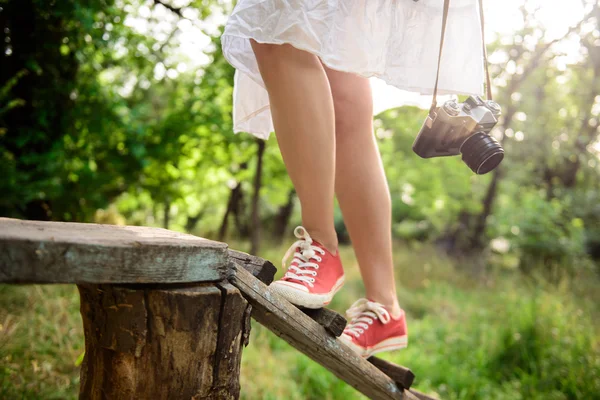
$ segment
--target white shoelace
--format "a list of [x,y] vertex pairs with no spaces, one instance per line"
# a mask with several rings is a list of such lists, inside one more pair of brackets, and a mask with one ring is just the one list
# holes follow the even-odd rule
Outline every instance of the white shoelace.
[[[294,257],[291,263],[297,262],[297,265],[290,265],[284,276],[285,277],[305,282],[313,288],[319,265],[309,260],[314,259],[318,262],[322,262],[322,258],[316,253],[325,254],[325,251],[318,246],[312,245],[313,241],[305,228],[301,226],[297,226],[294,230],[295,236],[300,239],[291,245],[285,254],[282,260],[283,269],[286,269],[286,262],[290,255],[294,252]],[[300,252],[296,251],[299,246]]]
[[353,303],[352,305],[346,312],[346,316],[349,318],[350,322],[344,330],[345,333],[349,333],[358,338],[362,334],[373,324],[375,319],[379,319],[383,324],[387,324],[390,321],[391,317],[389,313],[381,303],[370,301],[366,298],[362,298]]

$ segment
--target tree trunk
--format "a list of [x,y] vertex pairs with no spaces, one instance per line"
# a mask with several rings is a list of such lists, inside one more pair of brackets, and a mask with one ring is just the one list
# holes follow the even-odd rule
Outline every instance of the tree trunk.
[[435,241],[436,245],[447,254],[456,257],[463,257],[471,247],[471,236],[469,236],[472,231],[471,227],[474,215],[467,211],[463,210],[459,214],[457,218],[446,229],[446,234]]
[[261,184],[262,178],[263,158],[265,147],[265,141],[262,139],[255,139],[258,146],[256,171],[254,179],[254,190],[252,202],[252,207],[251,222],[252,226],[251,239],[251,247],[250,254],[256,255],[258,253],[260,244],[260,225],[259,204]]
[[163,228],[165,229],[169,229],[170,221],[170,201],[166,200],[164,204],[163,215]]
[[[248,238],[250,234],[250,229],[248,219],[248,214],[245,209],[244,192],[240,187],[239,195],[233,208],[233,211],[236,229],[241,238]],[[248,162],[244,162],[240,164],[240,170],[248,170]]]
[[296,194],[295,190],[291,189],[288,195],[288,200],[286,204],[280,208],[278,213],[275,219],[273,233],[274,239],[276,243],[280,243],[285,236],[291,215],[292,215],[293,209],[294,201]]
[[238,182],[234,188],[231,191],[228,203],[227,208],[223,217],[221,226],[219,230],[218,241],[224,241],[226,236],[227,232],[228,223],[230,214],[233,213],[235,214],[239,207],[239,204],[242,194],[241,182]]
[[[233,214],[235,222],[235,227],[240,237],[247,237],[249,231],[247,222],[247,218],[244,218],[244,209],[243,205],[244,195],[240,181],[238,181],[237,185],[232,189],[225,214],[224,214],[221,226],[219,230],[219,241],[223,241],[227,233],[230,215]],[[239,166],[240,171],[246,170],[248,166],[247,162],[243,162]]]
[[483,208],[482,213],[476,216],[475,225],[471,239],[471,246],[476,249],[479,249],[483,247],[485,243],[485,232],[487,219],[491,214],[493,205],[497,194],[500,177],[500,173],[501,169],[498,167],[493,172],[493,176],[483,201]]
[[201,209],[195,216],[188,215],[185,227],[186,232],[190,233],[194,230],[198,223],[200,219],[204,216],[205,212],[205,209]]
[[[470,242],[472,247],[476,249],[481,249],[486,244],[485,233],[487,223],[487,219],[491,214],[498,190],[499,182],[501,177],[502,165],[499,165],[492,173],[493,175],[483,200],[483,208],[481,213],[475,216],[474,227]],[[517,110],[511,103],[507,110],[502,127],[503,130],[507,130],[511,127],[513,118]],[[505,136],[503,136],[500,141],[501,146],[504,144]],[[508,96],[512,95],[512,91]]]
[[237,202],[234,206],[233,211],[236,230],[241,238],[245,238],[249,237],[250,231],[248,221],[248,217],[245,208],[244,196],[244,192],[240,189],[239,193],[239,197],[237,198]]
[[239,377],[242,347],[247,343],[250,326],[250,307],[237,289],[228,283],[218,284],[208,283],[152,287],[148,286],[78,285],[81,298],[81,308],[85,337],[85,356],[81,369],[80,399],[238,399],[240,390]]

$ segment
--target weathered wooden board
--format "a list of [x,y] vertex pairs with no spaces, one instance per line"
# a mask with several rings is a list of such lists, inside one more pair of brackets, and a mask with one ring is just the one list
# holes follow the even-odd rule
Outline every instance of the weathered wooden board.
[[[345,328],[347,321],[342,315],[335,311],[327,308],[312,309],[297,307],[303,312],[326,329],[332,335],[339,337]],[[409,389],[414,381],[415,375],[410,369],[373,356],[366,359],[372,364],[396,382],[402,389]]]
[[[224,399],[232,396],[237,400],[240,392],[239,379],[242,351],[243,346],[247,346],[251,327],[250,318],[251,307],[243,297],[238,289],[227,282],[215,284],[221,291],[222,297],[219,321],[219,327],[217,345],[214,357],[216,377],[221,377],[213,382],[213,390],[217,387],[217,393],[222,392],[222,396],[214,398]],[[200,336],[204,335],[203,331],[199,332]]]
[[414,389],[410,389],[409,392],[413,395],[415,400],[438,400],[438,398],[432,397],[423,393],[420,392]]
[[415,376],[411,370],[388,361],[373,356],[366,359],[381,371],[391,378],[401,387],[405,389],[409,389],[414,381]]
[[228,253],[231,262],[234,262],[241,265],[255,277],[267,285],[273,282],[274,276],[277,270],[275,266],[269,261],[256,256],[245,253],[240,251],[229,249]]
[[219,281],[226,278],[229,258],[226,244],[158,228],[75,223],[28,221],[0,218],[0,282],[23,283],[165,283]]
[[340,314],[330,309],[326,308],[314,309],[310,309],[302,307],[299,307],[300,310],[311,318],[326,329],[330,333],[335,337],[339,337],[343,332],[348,321]]
[[238,288],[253,307],[252,317],[285,340],[294,347],[325,367],[337,376],[370,398],[375,400],[404,399],[414,399],[413,395],[400,389],[395,382],[330,334],[321,326],[290,303],[255,278],[247,271],[243,267],[233,264],[231,274],[229,278],[232,284]]

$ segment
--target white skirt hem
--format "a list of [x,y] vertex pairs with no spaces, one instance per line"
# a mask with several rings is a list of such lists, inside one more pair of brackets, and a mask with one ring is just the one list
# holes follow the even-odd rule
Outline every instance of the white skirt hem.
[[[261,44],[272,44],[279,45],[288,44],[300,50],[309,52],[315,55],[329,68],[340,72],[353,73],[366,78],[375,77],[381,79],[387,84],[395,87],[399,89],[418,93],[422,95],[433,95],[433,89],[405,85],[399,83],[395,83],[393,78],[386,74],[374,72],[354,71],[335,64],[331,61],[331,57],[318,51],[290,41],[285,41],[273,39],[261,39],[254,37],[228,34],[226,36],[249,40],[252,39]],[[439,83],[437,93],[440,95],[467,95],[480,96],[484,94],[483,89],[477,92],[471,92],[462,90],[448,89],[444,89]],[[229,59],[225,50],[223,54],[227,61],[238,70],[245,73],[243,64],[236,63],[235,60]],[[254,80],[254,81],[263,87],[263,82]],[[246,73],[252,79],[252,74]]]
[[[279,0],[240,0],[229,19],[221,39],[223,56],[235,69],[233,120],[235,133],[246,132],[263,139],[268,139],[273,129],[268,95],[249,41],[278,45],[287,44],[317,56],[327,68],[368,78],[378,78],[391,87],[429,97],[433,92],[439,47],[439,34],[441,27],[441,6],[437,0],[422,0],[417,3],[407,0],[306,0],[290,3]],[[481,42],[481,31],[476,0],[457,0],[449,15],[438,89],[438,95],[483,95],[483,62]]]

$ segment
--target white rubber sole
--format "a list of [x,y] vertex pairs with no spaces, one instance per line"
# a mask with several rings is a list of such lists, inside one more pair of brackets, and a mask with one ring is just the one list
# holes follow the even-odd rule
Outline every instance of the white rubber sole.
[[280,281],[273,282],[269,287],[275,292],[281,295],[293,304],[307,308],[315,309],[322,308],[331,302],[334,296],[343,286],[345,279],[345,275],[342,275],[337,281],[330,292],[322,294],[312,294],[308,292],[306,287],[292,282]]
[[376,345],[368,348],[364,348],[355,344],[351,340],[349,336],[347,340],[340,336],[340,340],[351,348],[357,353],[363,357],[368,358],[373,355],[380,352],[396,350],[406,348],[408,344],[408,339],[407,335],[403,335],[405,336],[394,337],[384,340]]

